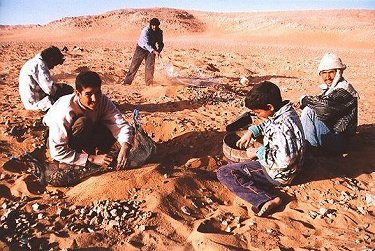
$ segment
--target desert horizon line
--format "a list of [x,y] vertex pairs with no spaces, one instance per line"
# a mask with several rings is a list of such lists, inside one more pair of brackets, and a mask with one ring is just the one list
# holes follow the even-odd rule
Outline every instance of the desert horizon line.
[[137,8],[124,8],[109,10],[97,13],[77,15],[69,15],[58,17],[55,19],[50,19],[49,21],[41,22],[29,22],[9,23],[5,23],[0,19],[0,26],[6,27],[13,26],[42,26],[47,25],[53,22],[57,22],[64,19],[90,17],[98,16],[120,11],[125,11],[130,10],[128,11],[136,10],[143,11],[148,10],[152,11],[153,10],[176,10],[180,11],[205,13],[224,14],[235,14],[258,13],[266,13],[289,12],[308,12],[313,11],[311,12],[322,11],[375,11],[375,8],[325,8],[297,9],[270,9],[258,10],[236,11],[223,11],[192,9],[183,8],[167,7],[141,7]]

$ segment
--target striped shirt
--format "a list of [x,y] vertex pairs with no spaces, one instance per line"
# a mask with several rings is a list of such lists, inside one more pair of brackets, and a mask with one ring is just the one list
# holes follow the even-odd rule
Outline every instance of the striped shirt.
[[353,134],[356,132],[358,121],[358,94],[350,84],[342,77],[340,81],[327,95],[326,92],[321,95],[315,96],[305,96],[301,101],[301,108],[307,106],[315,111],[319,119],[327,125],[333,132],[342,133],[349,135]]

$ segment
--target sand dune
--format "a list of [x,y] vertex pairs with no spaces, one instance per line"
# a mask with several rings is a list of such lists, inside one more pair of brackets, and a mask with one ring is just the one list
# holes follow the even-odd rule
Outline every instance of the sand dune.
[[[90,248],[109,250],[361,250],[375,248],[375,227],[374,208],[375,204],[374,161],[375,118],[373,112],[375,91],[371,84],[375,82],[375,10],[339,10],[241,13],[211,13],[161,8],[118,10],[94,16],[69,17],[54,21],[46,25],[0,26],[0,88],[1,92],[0,177],[0,249],[31,248],[35,249]],[[316,69],[320,59],[325,51],[336,52],[348,66],[344,74],[360,93],[358,134],[354,137],[352,150],[346,155],[338,157],[323,156],[308,160],[304,169],[293,185],[282,189],[282,198],[287,202],[279,211],[266,218],[258,218],[241,199],[237,198],[217,181],[214,171],[225,162],[222,151],[222,142],[227,124],[247,109],[242,106],[243,96],[251,86],[264,80],[269,80],[279,85],[285,99],[296,100],[302,95],[318,93],[319,78]],[[71,188],[42,187],[32,176],[30,166],[18,160],[26,150],[43,156],[39,149],[42,131],[35,123],[42,113],[24,111],[18,95],[18,73],[25,61],[50,44],[68,48],[65,63],[51,71],[56,81],[72,84],[78,72],[83,69],[98,71],[104,82],[103,90],[118,106],[130,122],[133,108],[140,108],[142,126],[158,144],[158,152],[149,164],[135,169],[112,172],[92,177]],[[164,32],[166,46],[163,52],[163,65],[158,61],[155,75],[156,85],[149,87],[144,86],[144,71],[141,67],[132,86],[122,86],[121,82],[129,66],[139,32],[153,16],[160,18]],[[99,221],[88,213],[97,210],[108,213],[108,220]],[[109,208],[128,214],[123,220],[111,218]],[[245,75],[250,81],[250,87],[239,85],[239,79]]]

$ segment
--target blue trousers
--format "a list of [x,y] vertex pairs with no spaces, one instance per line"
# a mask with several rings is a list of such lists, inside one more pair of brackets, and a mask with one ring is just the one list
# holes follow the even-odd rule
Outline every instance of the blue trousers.
[[217,171],[217,177],[219,181],[231,191],[238,196],[253,205],[258,211],[264,203],[272,199],[277,197],[274,186],[266,177],[259,162],[257,161],[249,161],[240,163],[230,164],[220,167]]
[[301,119],[305,137],[311,146],[316,147],[320,147],[331,152],[337,153],[345,151],[345,147],[347,146],[348,142],[347,138],[344,135],[332,132],[327,126],[327,125],[318,118],[314,110],[309,107],[306,107],[302,110]]

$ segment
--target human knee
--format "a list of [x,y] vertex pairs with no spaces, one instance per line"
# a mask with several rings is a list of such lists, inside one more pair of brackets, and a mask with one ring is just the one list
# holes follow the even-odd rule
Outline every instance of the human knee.
[[228,175],[231,171],[231,169],[229,165],[224,165],[226,166],[222,166],[219,168],[218,169],[216,174],[219,181],[223,181]]
[[306,120],[308,117],[311,121],[311,118],[315,116],[315,111],[309,107],[307,106],[304,108],[303,109],[301,115],[301,120]]
[[74,122],[71,128],[71,135],[74,136],[79,136],[84,134],[88,131],[93,127],[92,122],[87,118],[83,116],[78,118],[74,121]]

